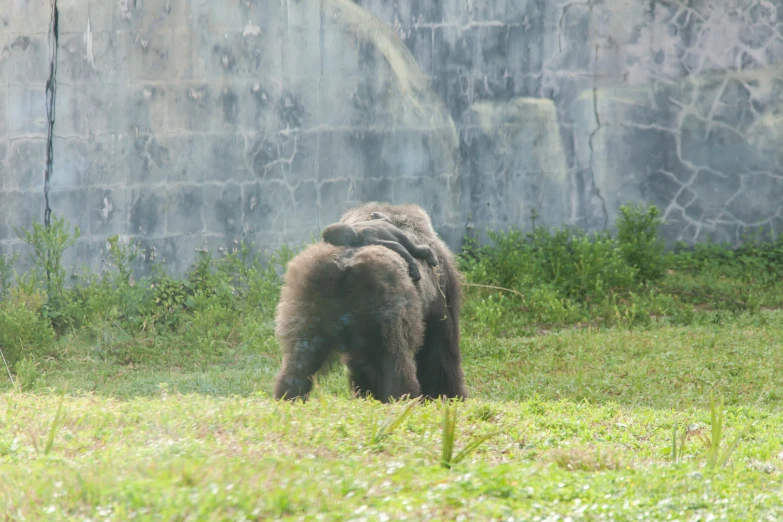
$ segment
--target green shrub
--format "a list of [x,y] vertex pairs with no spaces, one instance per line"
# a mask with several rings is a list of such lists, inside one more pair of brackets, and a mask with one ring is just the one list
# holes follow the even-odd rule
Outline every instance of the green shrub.
[[588,317],[573,300],[559,296],[557,292],[550,287],[542,286],[530,290],[525,300],[528,312],[532,317],[535,322],[547,325],[556,325],[574,323],[584,320]]
[[478,248],[472,246],[461,259],[461,265],[472,282],[482,281],[486,283],[517,290],[524,294],[529,290],[546,285],[559,297],[580,300],[599,300],[614,292],[629,290],[634,287],[636,270],[625,261],[614,240],[607,234],[601,233],[590,236],[581,231],[564,229],[552,233],[540,226],[534,232],[526,234],[518,230],[490,233],[493,244]]
[[716,276],[729,278],[742,279],[748,281],[763,278],[773,280],[783,276],[783,236],[774,237],[770,234],[764,234],[763,230],[752,236],[745,236],[743,243],[734,248],[729,243],[716,243],[709,241],[689,246],[679,242],[675,247],[675,254],[672,265],[675,269],[695,273],[706,273]]
[[251,256],[249,247],[241,242],[235,251],[228,254],[217,263],[217,267],[231,280],[242,302],[246,308],[253,309],[265,316],[272,317],[277,303],[282,282],[282,276],[288,263],[297,253],[286,245],[274,252],[266,260],[261,252]]
[[57,317],[57,310],[56,303],[63,296],[66,274],[65,269],[62,264],[62,258],[64,251],[73,246],[80,236],[80,231],[77,225],[72,233],[65,218],[58,218],[53,215],[49,227],[34,221],[32,225],[32,230],[16,231],[17,235],[34,250],[31,260],[38,268],[41,275],[45,276],[44,282],[49,302],[47,304],[48,310],[53,317]]
[[29,391],[34,387],[36,380],[40,377],[40,373],[34,360],[27,358],[22,358],[15,363],[16,383],[20,391]]
[[[688,317],[680,312],[685,303],[675,300],[662,300],[649,285],[661,281],[672,261],[664,252],[664,245],[658,236],[659,220],[657,209],[653,206],[645,208],[624,206],[618,224],[618,239],[607,233],[588,234],[581,230],[564,228],[551,231],[543,227],[534,227],[532,233],[514,229],[503,232],[489,232],[491,244],[480,246],[469,240],[458,259],[469,285],[476,285],[478,289],[469,289],[469,296],[476,295],[476,305],[466,304],[467,318],[481,322],[487,331],[519,333],[536,325],[548,327],[582,323],[595,323],[632,326],[650,323],[653,318]],[[503,299],[486,297],[482,284],[510,289]]]
[[226,307],[216,301],[202,308],[196,310],[192,316],[187,319],[187,324],[183,331],[183,338],[192,351],[207,354],[222,354],[226,349],[235,347],[241,340],[238,334],[238,327],[242,322],[242,318],[238,316],[236,311]]
[[508,314],[514,312],[514,307],[512,301],[505,294],[499,293],[493,293],[485,297],[478,297],[468,300],[462,313],[462,317],[467,318],[466,331],[467,335],[485,335],[502,336],[504,329],[508,327],[509,320]]
[[14,268],[13,268],[19,254],[8,255],[0,254],[0,302],[4,301],[7,297],[11,288]]
[[116,235],[108,238],[109,248],[106,264],[99,275],[83,268],[76,284],[72,285],[64,291],[59,310],[59,322],[75,329],[84,327],[94,329],[109,324],[125,329],[137,331],[144,326],[149,318],[149,305],[153,293],[149,285],[137,284],[133,278],[131,264],[138,256],[137,246],[131,242],[123,241]]
[[620,209],[620,215],[616,223],[617,229],[617,239],[622,256],[628,264],[636,269],[636,277],[639,282],[645,283],[662,279],[666,272],[667,260],[664,252],[665,244],[659,236],[659,229],[661,222],[659,209],[652,204],[646,207],[639,205],[622,205]]
[[41,294],[27,295],[12,289],[9,299],[0,304],[0,349],[7,364],[13,370],[17,362],[24,356],[45,353],[50,349],[54,340],[54,332],[48,319],[41,314],[44,299]]
[[[656,207],[622,206],[616,238],[607,233],[590,234],[565,228],[553,230],[534,226],[530,233],[519,229],[490,232],[490,244],[480,246],[470,240],[456,258],[469,283],[462,313],[465,335],[520,336],[571,325],[638,327],[658,322],[681,324],[724,319],[724,313],[752,313],[765,307],[783,307],[783,240],[749,240],[737,249],[708,243],[666,254],[658,233],[660,218]],[[49,230],[37,224],[21,235],[34,247],[33,268],[11,280],[14,258],[0,256],[0,347],[17,361],[46,348],[53,341],[52,324],[57,332],[82,330],[93,343],[91,355],[128,362],[147,361],[174,351],[183,356],[226,356],[228,350],[249,350],[274,358],[280,354],[274,338],[274,313],[280,293],[282,272],[296,252],[285,246],[271,254],[254,252],[242,242],[225,254],[203,251],[183,277],[171,277],[160,263],[152,263],[152,274],[134,281],[134,264],[139,256],[137,246],[116,236],[110,237],[107,264],[99,275],[83,269],[76,283],[66,285],[61,253],[77,239],[64,219],[56,219]],[[20,296],[40,296],[40,302],[19,303]],[[708,311],[721,311],[713,319],[707,318]]]

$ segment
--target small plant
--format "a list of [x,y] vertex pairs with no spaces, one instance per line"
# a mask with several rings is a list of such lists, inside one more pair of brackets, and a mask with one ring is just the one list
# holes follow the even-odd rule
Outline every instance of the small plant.
[[180,324],[182,317],[181,312],[184,307],[193,307],[195,304],[188,290],[189,282],[176,280],[165,273],[162,268],[157,267],[157,273],[150,285],[153,294],[152,297],[154,303],[151,311],[156,315],[160,316],[163,322],[163,326],[174,328]]
[[0,361],[1,359],[6,373],[12,385],[16,384],[13,377],[11,372],[10,367],[5,356],[3,352],[2,347],[0,347]]
[[373,419],[369,440],[370,445],[377,445],[403,423],[407,417],[411,414],[414,408],[419,404],[419,400],[415,399],[410,401],[402,410],[398,415],[391,415],[386,417],[381,423],[376,423]]
[[50,453],[53,447],[55,437],[62,424],[62,407],[66,390],[63,390],[58,405],[56,412],[48,433],[46,444],[44,448],[44,456]]
[[62,407],[64,400],[66,390],[64,388],[60,394],[60,398],[55,415],[47,431],[46,439],[43,448],[40,447],[40,433],[37,427],[33,425],[28,425],[27,429],[31,442],[36,453],[41,453],[46,456],[52,451],[54,444],[54,440],[62,424],[63,417],[62,412]]
[[110,263],[117,269],[118,275],[118,283],[122,285],[132,283],[132,275],[130,265],[138,256],[138,250],[136,245],[132,242],[128,241],[122,242],[117,234],[108,238],[109,248],[109,257]]
[[457,406],[448,400],[443,402],[442,443],[440,459],[440,465],[445,468],[450,469],[464,459],[484,442],[497,434],[493,432],[485,435],[476,437],[455,455],[454,450],[456,434],[457,416]]
[[716,407],[714,398],[711,394],[710,401],[710,409],[711,423],[710,436],[702,435],[701,438],[707,449],[707,462],[706,464],[709,469],[719,468],[724,466],[738,445],[740,440],[754,422],[752,420],[748,421],[744,428],[739,432],[732,443],[720,454],[720,446],[723,435],[723,426],[724,420],[723,413],[724,405],[723,398],[721,397],[719,406]]
[[39,372],[34,360],[27,358],[23,358],[22,360],[18,361],[15,367],[16,377],[15,383],[18,387],[20,391],[26,392],[31,390],[39,376]]
[[578,446],[561,449],[557,449],[548,453],[547,458],[560,468],[570,471],[586,471],[590,472],[622,469],[623,465],[622,461],[611,449],[589,448],[583,448]]
[[65,270],[62,264],[62,258],[64,251],[74,245],[80,236],[79,226],[74,227],[73,234],[64,218],[58,218],[53,215],[50,226],[45,226],[34,220],[31,231],[27,230],[21,231],[14,229],[20,239],[35,249],[32,260],[45,276],[47,296],[51,301],[62,297],[65,280]]
[[0,254],[0,302],[4,301],[7,297],[11,289],[11,286],[13,274],[13,268],[19,254],[8,255]]
[[496,415],[494,408],[489,404],[484,403],[478,406],[474,406],[470,412],[470,418],[478,420],[485,422],[491,421]]
[[659,236],[659,228],[662,222],[659,209],[653,204],[646,207],[638,205],[624,205],[620,207],[620,215],[616,223],[617,229],[617,238],[621,252],[627,263],[635,268],[637,280],[642,283],[660,280],[665,274],[667,260],[664,254],[664,243]]
[[673,427],[672,440],[672,462],[676,464],[682,458],[682,454],[684,450],[684,444],[687,436],[688,430],[684,429],[679,441],[679,453],[678,451],[677,430],[678,426],[676,422]]
[[40,294],[26,295],[15,288],[11,293],[9,300],[0,305],[0,349],[7,365],[14,371],[16,363],[25,355],[25,349],[38,352],[49,347],[54,339],[54,332],[49,321],[40,314],[43,298]]
[[[188,279],[189,287],[195,296],[217,294],[224,282],[220,276],[214,269],[215,262],[212,254],[208,251],[198,251],[198,259],[188,275]],[[230,286],[227,293],[230,293]]]

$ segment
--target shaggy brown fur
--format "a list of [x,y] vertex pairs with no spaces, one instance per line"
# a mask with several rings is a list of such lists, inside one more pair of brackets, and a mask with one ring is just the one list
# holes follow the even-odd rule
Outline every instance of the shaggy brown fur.
[[339,247],[326,243],[314,244],[292,259],[288,266],[276,316],[276,335],[283,350],[283,364],[276,381],[274,393],[276,398],[306,398],[311,388],[311,378],[334,352],[339,353],[348,367],[352,387],[361,395],[370,394],[383,402],[406,395],[432,397],[468,397],[461,363],[459,318],[461,298],[460,277],[452,253],[434,232],[428,215],[418,205],[394,205],[382,203],[368,203],[345,213],[340,221],[352,225],[368,220],[372,212],[381,212],[416,244],[425,244],[435,252],[440,263],[439,269],[431,270],[418,260],[423,276],[416,284],[409,277],[405,261],[398,255],[384,246],[373,245],[360,248]]
[[408,264],[409,274],[414,281],[420,281],[421,275],[418,266],[414,258],[425,259],[430,268],[438,265],[437,259],[429,245],[416,245],[398,228],[391,223],[391,219],[387,216],[376,211],[370,215],[370,220],[352,224],[339,222],[328,226],[321,232],[324,241],[333,245],[357,248],[372,245],[378,245],[386,247],[400,255]]

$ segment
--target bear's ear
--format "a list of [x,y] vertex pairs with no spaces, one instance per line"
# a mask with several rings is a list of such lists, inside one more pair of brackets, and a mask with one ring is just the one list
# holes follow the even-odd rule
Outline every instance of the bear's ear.
[[373,220],[381,220],[386,222],[392,225],[392,221],[389,216],[380,212],[375,211],[370,214],[370,218]]

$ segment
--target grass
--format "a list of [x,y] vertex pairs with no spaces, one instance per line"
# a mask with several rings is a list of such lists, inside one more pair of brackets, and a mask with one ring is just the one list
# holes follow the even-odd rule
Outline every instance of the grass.
[[[544,400],[573,400],[660,408],[699,407],[708,408],[710,391],[715,390],[732,406],[755,403],[763,387],[768,390],[760,402],[763,407],[774,407],[780,402],[783,376],[778,370],[783,364],[783,311],[762,311],[753,316],[737,316],[720,324],[693,326],[661,326],[642,330],[608,329],[593,331],[586,328],[560,331],[531,337],[499,338],[484,335],[466,337],[463,341],[464,366],[472,396],[487,400],[510,401],[521,400],[535,395]],[[36,361],[37,376],[31,389],[40,391],[65,388],[124,398],[156,395],[164,384],[170,392],[207,394],[214,396],[271,394],[273,379],[280,366],[280,353],[263,354],[258,344],[240,343],[212,355],[195,354],[175,339],[160,339],[161,350],[154,355],[128,357],[119,350],[99,355],[91,339],[66,337],[55,351],[59,358]],[[345,371],[340,367],[318,381],[325,393],[348,397]],[[12,386],[7,377],[0,384],[0,388],[10,390]],[[136,349],[123,343],[123,350]]]
[[[215,397],[169,393],[124,401],[92,394],[65,398],[58,431],[49,454],[35,450],[52,425],[60,398],[54,395],[6,393],[0,403],[0,501],[10,517],[44,520],[98,519],[263,520],[277,517],[341,519],[356,517],[420,520],[468,518],[547,518],[557,514],[578,519],[667,518],[694,519],[697,515],[757,519],[781,514],[780,439],[781,414],[750,408],[727,410],[727,435],[734,433],[748,418],[756,421],[726,467],[713,472],[703,466],[708,452],[695,433],[706,428],[710,416],[701,410],[670,410],[531,399],[519,402],[471,400],[463,406],[456,436],[458,442],[498,432],[449,469],[440,466],[437,453],[442,444],[442,403],[419,404],[401,426],[378,444],[367,444],[374,416],[385,415],[389,409],[377,403],[325,395],[325,403],[280,404],[263,397]],[[674,422],[692,425],[679,464],[670,463],[670,434]],[[495,412],[491,420],[482,420],[476,414],[486,404]]]
[[[699,516],[751,519],[783,517],[780,431],[783,421],[778,395],[783,312],[770,311],[698,327],[667,326],[641,331],[579,329],[520,339],[466,338],[465,369],[473,398],[449,411],[440,403],[386,405],[349,398],[343,369],[320,379],[312,400],[304,404],[277,403],[270,396],[278,361],[256,355],[252,346],[239,346],[217,357],[189,359],[184,351],[128,365],[91,358],[89,345],[67,339],[71,357],[64,361],[41,361],[32,392],[21,392],[8,383],[0,394],[0,502],[13,519],[80,520],[84,519],[199,520],[336,519],[407,520],[500,519],[550,519],[555,515],[577,519],[674,518],[693,521]],[[719,432],[708,403],[711,392],[726,398]],[[482,442],[458,459],[453,457],[475,440]],[[450,419],[453,438],[444,437],[444,418]],[[712,460],[727,454],[725,466],[710,466]],[[673,462],[673,435],[677,443],[677,463]]]
[[[494,246],[466,250],[459,260],[472,285],[466,288],[462,351],[471,398],[464,402],[402,402],[390,405],[350,397],[344,368],[320,377],[308,403],[280,403],[271,399],[272,383],[280,365],[280,352],[274,340],[272,314],[279,290],[279,273],[292,252],[284,252],[267,264],[241,251],[217,260],[206,254],[185,278],[175,279],[158,270],[151,278],[134,281],[131,268],[136,251],[112,238],[110,259],[115,267],[98,277],[87,274],[76,287],[63,287],[61,264],[39,262],[31,273],[10,277],[13,260],[0,255],[0,344],[15,380],[0,372],[0,510],[7,520],[484,520],[773,519],[783,518],[783,411],[779,408],[783,378],[782,244],[776,241],[733,249],[711,245],[665,253],[653,232],[657,212],[625,209],[627,225],[615,239],[606,235],[591,239],[561,231],[497,234]],[[42,253],[47,242],[67,246],[67,226],[63,225],[25,237]],[[48,270],[55,275],[46,286],[41,275]]]

